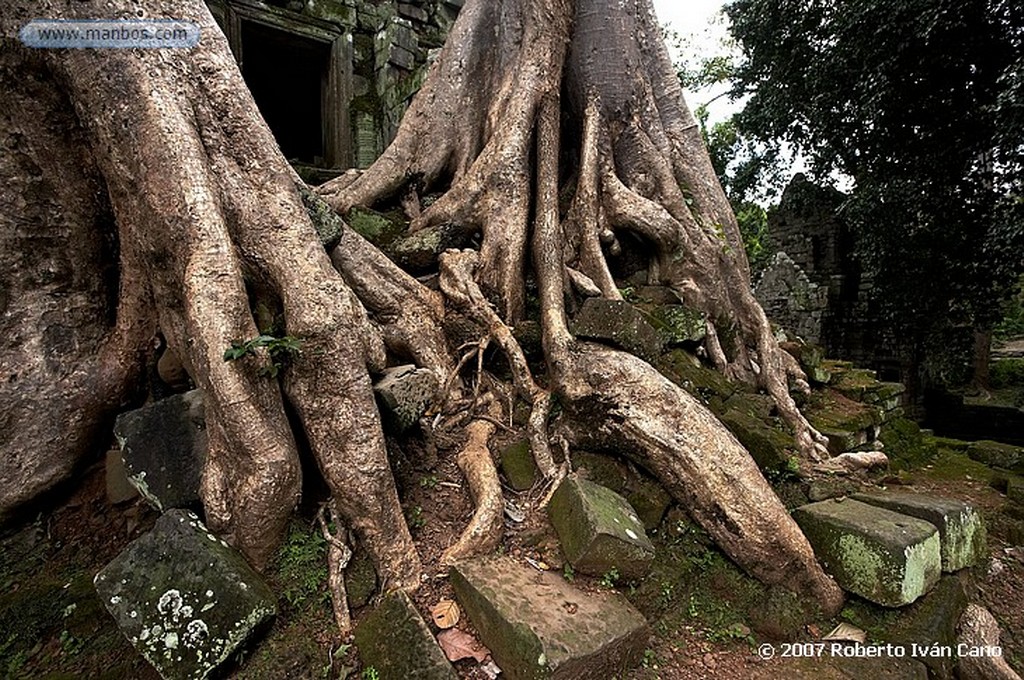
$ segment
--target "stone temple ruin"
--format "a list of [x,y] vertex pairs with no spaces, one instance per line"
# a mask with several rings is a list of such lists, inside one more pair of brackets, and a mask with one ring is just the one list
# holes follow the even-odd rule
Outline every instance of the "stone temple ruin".
[[410,98],[423,81],[429,62],[439,49],[464,0],[424,0],[416,2],[340,0],[303,1],[299,0],[208,0],[208,6],[226,36],[253,97],[286,156],[307,182],[320,183],[351,167],[364,168],[373,163],[393,137]]
[[862,271],[854,256],[854,236],[838,211],[845,197],[835,189],[815,185],[799,173],[786,188],[777,209],[769,214],[770,249],[775,253],[755,288],[755,295],[772,321],[795,333],[809,343],[824,347],[828,355],[839,357],[876,369],[887,380],[899,380],[899,361],[891,339],[885,336],[870,302],[873,284],[871,275]]

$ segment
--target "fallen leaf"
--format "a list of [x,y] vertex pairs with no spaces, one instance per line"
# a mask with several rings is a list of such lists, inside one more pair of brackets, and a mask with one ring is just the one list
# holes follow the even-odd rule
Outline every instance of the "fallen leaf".
[[490,651],[478,640],[473,636],[457,628],[450,628],[438,634],[437,640],[449,661],[456,661],[468,658],[472,658],[481,663],[490,655]]
[[449,629],[455,626],[459,622],[461,614],[459,607],[454,601],[447,599],[441,599],[431,610],[432,618],[435,624],[441,629]]
[[841,623],[835,628],[821,639],[823,640],[842,641],[856,642],[862,644],[866,642],[866,632],[848,623]]

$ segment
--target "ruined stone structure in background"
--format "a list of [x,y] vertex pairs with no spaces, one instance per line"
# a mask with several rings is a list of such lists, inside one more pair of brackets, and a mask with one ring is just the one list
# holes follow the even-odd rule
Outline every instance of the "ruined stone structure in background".
[[771,320],[796,333],[809,342],[822,345],[828,356],[845,359],[878,370],[884,379],[898,379],[899,365],[891,342],[884,334],[874,315],[871,303],[873,284],[870,276],[863,273],[854,255],[855,245],[853,233],[842,217],[840,209],[845,197],[841,192],[813,184],[803,174],[797,174],[784,192],[778,208],[769,214],[770,248],[775,254],[755,286],[755,294]]
[[351,167],[365,168],[375,160],[392,139],[411,96],[420,87],[430,62],[441,46],[464,0],[267,0],[208,0],[207,4],[225,34],[257,104],[285,154],[307,182],[320,183]]

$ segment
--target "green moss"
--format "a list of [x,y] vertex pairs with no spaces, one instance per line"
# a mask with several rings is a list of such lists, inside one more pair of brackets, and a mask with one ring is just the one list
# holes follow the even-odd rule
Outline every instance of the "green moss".
[[918,467],[931,461],[938,453],[938,448],[933,439],[927,438],[922,434],[919,426],[914,422],[904,418],[895,418],[885,423],[880,430],[879,438],[885,446],[885,452],[889,457],[891,466],[895,469],[906,469],[912,467]]

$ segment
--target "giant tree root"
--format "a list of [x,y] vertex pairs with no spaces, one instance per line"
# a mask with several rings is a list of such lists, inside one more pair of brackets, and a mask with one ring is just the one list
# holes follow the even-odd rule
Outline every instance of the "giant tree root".
[[970,604],[958,621],[958,633],[957,642],[978,655],[961,654],[957,668],[959,677],[963,680],[1020,680],[1020,676],[1011,668],[1002,655],[1000,644],[1000,632],[998,623],[989,611],[977,604]]
[[[210,444],[201,488],[208,522],[259,567],[270,561],[298,498],[301,476],[297,445],[285,404],[294,412],[346,525],[353,527],[375,561],[382,580],[391,588],[416,588],[422,567],[401,511],[388,461],[367,367],[383,364],[382,336],[440,372],[449,367],[436,334],[418,333],[401,313],[386,319],[386,298],[410,290],[409,280],[397,278],[369,304],[384,332],[377,332],[359,299],[322,249],[284,158],[258,112],[223,37],[202,1],[139,0],[114,15],[195,21],[203,41],[191,50],[53,50],[43,57],[76,108],[119,227],[122,284],[134,286],[135,299],[149,302],[148,310],[196,383],[204,390]],[[301,340],[301,350],[280,370],[280,382],[260,371],[272,361],[266,353],[226,363],[223,352],[234,343],[260,334],[249,306],[253,297],[284,318],[281,332]],[[4,24],[37,16],[93,19],[95,7],[67,0],[24,1],[4,8]],[[394,273],[378,260],[344,267],[355,287],[364,290]],[[438,298],[420,295],[421,318],[435,319],[441,312]]]
[[[495,423],[490,419],[475,419],[467,427],[467,441],[457,455],[457,463],[467,480],[476,508],[472,519],[456,543],[446,549],[440,560],[442,565],[450,565],[464,558],[486,554],[497,548],[503,535],[503,517],[504,505],[500,482],[488,445],[488,440],[495,430]],[[500,409],[493,400],[487,410],[492,418],[500,416]]]

